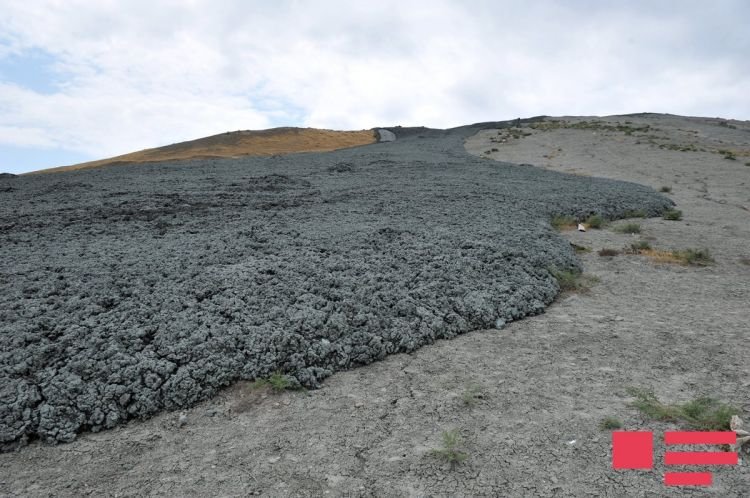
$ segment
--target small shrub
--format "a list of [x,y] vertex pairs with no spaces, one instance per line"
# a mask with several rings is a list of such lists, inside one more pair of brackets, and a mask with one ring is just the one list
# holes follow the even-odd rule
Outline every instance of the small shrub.
[[622,423],[616,418],[607,416],[602,420],[599,425],[602,430],[614,430],[622,428]]
[[620,225],[614,227],[613,230],[618,233],[632,234],[636,234],[641,233],[641,228],[639,224],[635,223],[629,223]]
[[670,209],[666,211],[665,211],[663,215],[663,219],[673,221],[677,221],[682,219],[682,211],[675,209]]
[[562,292],[587,292],[594,283],[598,282],[598,278],[591,275],[585,275],[579,271],[565,270],[561,270],[554,268],[547,269],[556,280]]
[[469,385],[464,391],[461,396],[463,404],[468,407],[472,407],[476,404],[478,400],[483,398],[481,387],[477,385]]
[[641,251],[650,250],[651,248],[650,243],[646,241],[642,240],[630,244],[630,248],[631,252],[635,254],[639,254]]
[[286,390],[295,389],[297,386],[291,382],[289,378],[284,375],[280,372],[276,371],[272,375],[265,379],[258,379],[253,382],[253,387],[257,389],[260,388],[269,388],[274,392],[279,393]]
[[750,162],[745,162],[745,166],[750,166]]
[[630,404],[650,418],[662,421],[683,422],[693,429],[702,430],[724,431],[729,430],[729,424],[732,416],[740,413],[736,408],[707,397],[700,397],[682,404],[665,404],[659,401],[652,391],[634,388],[629,388],[628,393],[636,399]]
[[725,150],[719,150],[719,153],[723,155],[725,160],[726,159],[731,160],[736,160],[736,156],[733,151]]
[[604,248],[598,251],[598,255],[604,257],[613,256],[617,256],[619,253],[619,251],[615,249],[608,248]]
[[637,209],[639,210],[630,210],[625,212],[624,215],[625,218],[646,218],[648,214],[645,210],[641,209]]
[[687,264],[691,265],[704,266],[715,262],[708,249],[688,249],[680,251],[673,251],[673,254],[678,258],[682,260]]
[[457,449],[460,443],[461,439],[457,429],[449,431],[444,431],[442,434],[442,447],[438,449],[434,449],[430,451],[430,454],[453,465],[465,461],[468,455],[462,452]]
[[739,258],[739,262],[745,265],[750,265],[750,257],[743,256]]
[[592,215],[585,221],[586,225],[590,228],[598,229],[603,227],[602,226],[604,225],[605,221],[603,217],[599,215]]
[[672,190],[672,188],[668,186],[662,186],[659,191],[663,193],[670,193]]
[[551,225],[555,228],[559,230],[576,226],[576,220],[574,217],[567,215],[555,215],[551,220]]

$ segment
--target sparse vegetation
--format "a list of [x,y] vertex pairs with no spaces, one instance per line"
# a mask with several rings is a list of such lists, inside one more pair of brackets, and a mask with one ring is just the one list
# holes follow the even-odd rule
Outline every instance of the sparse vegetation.
[[604,227],[605,221],[603,217],[597,214],[588,217],[585,223],[589,228],[598,229]]
[[592,275],[584,274],[580,271],[566,270],[561,270],[554,268],[549,268],[548,270],[557,281],[562,292],[587,292],[593,284],[597,283],[599,279]]
[[442,434],[442,447],[438,449],[434,449],[430,451],[430,454],[453,465],[463,462],[469,456],[465,453],[458,450],[461,440],[458,430],[455,429],[450,431],[444,431]]
[[572,228],[576,226],[576,220],[574,217],[567,215],[555,215],[551,220],[551,225],[556,229],[560,230],[568,228]]
[[702,430],[729,430],[729,423],[732,416],[738,414],[739,410],[729,405],[717,401],[708,397],[700,397],[682,404],[663,404],[652,391],[630,387],[627,392],[636,399],[630,404],[650,418],[662,421],[681,422],[693,429]]
[[533,129],[545,131],[560,129],[575,129],[592,130],[612,132],[621,132],[630,135],[637,132],[644,133],[655,130],[650,125],[638,126],[634,126],[630,124],[610,124],[605,122],[595,121],[588,121],[572,122],[561,120],[550,120],[531,124],[528,126]]
[[591,248],[579,245],[572,243],[571,244],[576,253],[587,253],[591,252]]
[[714,258],[710,255],[710,252],[706,249],[666,250],[658,250],[647,247],[638,247],[634,244],[631,245],[632,253],[644,255],[657,262],[664,263],[671,263],[698,266],[706,266],[715,262]]
[[675,209],[670,209],[666,211],[665,211],[663,215],[663,219],[673,221],[677,221],[682,219],[682,211]]
[[670,186],[662,186],[659,191],[663,193],[671,193],[672,189]]
[[625,218],[646,218],[648,214],[645,210],[641,209],[637,209],[639,210],[630,210],[625,212],[624,215]]
[[699,148],[692,144],[681,145],[681,144],[664,143],[659,145],[659,148],[684,152],[693,152],[704,151],[704,149]]
[[743,256],[739,258],[739,262],[745,265],[750,265],[750,257],[744,256]]
[[622,428],[622,423],[616,418],[608,416],[601,420],[599,427],[603,430],[614,430]]
[[620,251],[610,248],[602,248],[602,249],[598,251],[598,255],[603,257],[607,257],[616,256],[620,254]]
[[636,242],[630,244],[630,251],[634,254],[639,254],[643,251],[650,250],[651,246],[649,242],[644,240],[640,240]]
[[641,228],[639,224],[635,223],[627,223],[625,224],[618,225],[613,228],[613,230],[618,233],[631,234],[637,234],[641,233]]
[[724,156],[724,159],[732,160],[736,160],[736,156],[734,152],[729,150],[719,150],[718,152]]
[[277,370],[266,379],[258,379],[254,381],[253,386],[255,388],[270,388],[273,392],[278,393],[288,390],[295,389],[297,386],[291,382],[289,378]]
[[673,251],[673,254],[680,259],[682,259],[686,264],[693,265],[704,266],[716,262],[707,249],[688,249],[680,251]]
[[483,394],[480,386],[476,385],[468,385],[461,395],[462,402],[465,406],[472,407],[478,402],[478,400],[483,398]]

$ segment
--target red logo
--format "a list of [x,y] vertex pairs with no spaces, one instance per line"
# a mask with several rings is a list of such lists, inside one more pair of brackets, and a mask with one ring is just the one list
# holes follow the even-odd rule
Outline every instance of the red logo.
[[[652,470],[654,457],[653,444],[653,433],[648,431],[617,431],[612,433],[612,467],[618,470]],[[668,451],[664,455],[664,465],[689,466],[738,465],[738,453],[734,451]],[[730,445],[734,449],[737,444],[737,434],[731,431],[681,432],[665,432],[664,442],[667,446],[682,445]],[[664,483],[668,486],[711,486],[713,473],[704,471],[694,472],[665,472]]]

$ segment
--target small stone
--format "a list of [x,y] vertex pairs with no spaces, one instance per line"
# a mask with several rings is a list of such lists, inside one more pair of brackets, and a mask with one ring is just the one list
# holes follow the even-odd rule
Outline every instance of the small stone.
[[364,403],[360,402],[356,402],[354,406],[356,407],[354,408],[362,408],[364,405]]
[[187,416],[186,412],[182,412],[179,414],[178,425],[180,427],[184,426],[187,422]]

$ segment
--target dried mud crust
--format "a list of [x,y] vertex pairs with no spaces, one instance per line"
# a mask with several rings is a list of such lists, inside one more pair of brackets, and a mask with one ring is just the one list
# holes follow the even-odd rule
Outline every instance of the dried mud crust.
[[568,242],[549,227],[549,216],[560,213],[583,217],[596,212],[612,219],[639,208],[654,216],[674,204],[666,197],[638,184],[555,173],[530,166],[494,162],[468,155],[462,141],[482,126],[447,130],[393,128],[397,141],[330,153],[141,166],[13,178],[12,189],[0,192],[0,399],[0,446],[7,451],[36,437],[48,442],[70,442],[80,431],[109,429],[128,419],[149,417],[161,410],[193,406],[238,379],[255,379],[279,370],[311,388],[337,370],[347,369],[473,330],[484,329],[542,312],[560,290],[547,268],[580,268]]

